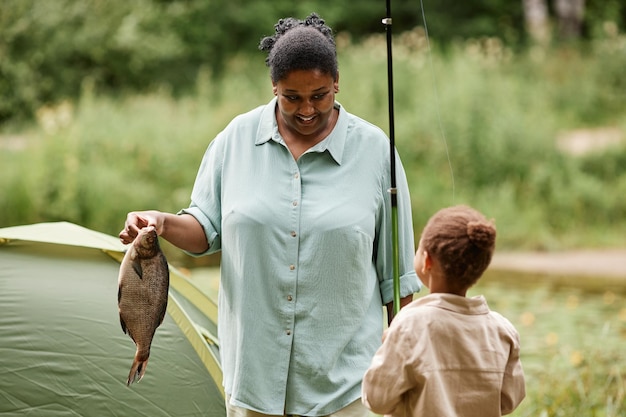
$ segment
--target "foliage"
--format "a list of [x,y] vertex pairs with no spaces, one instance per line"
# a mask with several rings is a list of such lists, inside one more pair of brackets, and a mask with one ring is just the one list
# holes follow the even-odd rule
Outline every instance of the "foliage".
[[[416,234],[431,214],[444,205],[470,203],[498,221],[499,247],[543,249],[620,245],[625,230],[626,148],[623,144],[577,157],[560,151],[554,144],[561,132],[582,127],[609,126],[626,131],[626,97],[613,92],[620,80],[621,68],[611,64],[614,57],[603,50],[620,50],[621,38],[611,41],[614,45],[587,52],[557,50],[542,55],[514,53],[494,38],[458,43],[443,54],[435,43],[429,51],[423,31],[419,29],[400,35],[394,47],[396,143],[410,181]],[[268,101],[272,94],[262,56],[239,55],[227,62],[225,76],[215,79],[209,74],[197,78],[194,94],[176,97],[165,90],[149,94],[106,95],[84,85],[80,99],[41,108],[37,115],[38,124],[22,132],[0,136],[0,163],[5,174],[0,178],[0,226],[64,219],[114,235],[120,230],[127,211],[156,208],[174,212],[186,206],[200,158],[211,139],[237,114]],[[385,39],[382,33],[355,44],[340,35],[340,102],[352,112],[388,130]]]
[[0,103],[0,121],[22,115],[30,115],[43,105],[79,96],[82,86],[86,83],[113,88],[140,88],[149,86],[162,76],[161,71],[166,63],[173,64],[181,55],[182,44],[175,34],[167,30],[160,19],[162,12],[149,0],[74,1],[70,0],[39,1],[35,0],[5,0],[0,11],[1,42],[0,47],[0,91],[3,99]]
[[[396,99],[396,140],[410,176],[416,224],[424,224],[434,208],[459,202],[469,202],[487,211],[507,227],[502,244],[548,250],[565,245],[600,245],[597,239],[584,241],[589,230],[606,230],[607,218],[621,231],[625,225],[619,219],[626,210],[626,203],[622,194],[626,165],[618,165],[626,150],[623,145],[605,152],[573,157],[556,149],[555,138],[565,131],[588,126],[623,126],[626,97],[615,90],[623,71],[612,64],[616,57],[598,53],[582,53],[566,48],[538,56],[531,53],[515,54],[495,38],[457,43],[450,54],[428,54],[424,47],[423,35],[418,31],[398,45],[394,54],[395,73],[400,86]],[[355,93],[359,100],[348,107],[381,125],[385,125],[385,87],[381,84],[372,85],[355,78],[342,79],[342,88]],[[371,41],[352,50],[342,68],[357,66],[375,51],[385,50],[380,38],[375,45]],[[382,57],[376,57],[372,73],[384,73]],[[604,166],[611,174],[592,168],[592,166]],[[622,40],[613,43],[618,49]],[[615,161],[605,166],[604,160]]]
[[526,379],[527,397],[511,415],[516,417],[533,416],[557,417],[578,415],[612,417],[623,416],[626,412],[626,390],[624,370],[620,365],[621,350],[626,338],[626,310],[623,306],[626,299],[623,284],[609,280],[591,279],[592,283],[581,285],[582,277],[569,278],[567,283],[559,284],[555,277],[543,276],[532,276],[489,272],[474,289],[470,289],[470,295],[485,294],[491,308],[506,316],[519,331],[522,345],[521,357]]
[[[253,2],[236,0],[3,0],[0,14],[0,124],[13,120],[29,120],[41,106],[57,104],[65,99],[77,100],[85,84],[93,86],[100,92],[149,92],[164,88],[178,95],[191,92],[199,76],[208,73],[217,78],[224,73],[228,61],[235,55],[255,52],[261,37],[272,33],[275,22],[281,17],[292,16],[302,18],[314,11],[320,13],[338,33],[344,33],[356,41],[386,30],[380,19],[386,16],[385,2],[378,0],[360,0],[357,7],[346,7],[345,3],[327,0]],[[525,37],[521,2],[513,8],[507,0],[478,1],[432,0],[415,1],[397,0],[392,2],[393,30],[396,35],[425,24],[422,14],[426,14],[430,35],[442,45],[450,45],[459,40],[484,37],[499,37],[509,46],[522,45]],[[587,39],[601,39],[621,29],[626,21],[626,6],[618,0],[590,3],[586,17]]]

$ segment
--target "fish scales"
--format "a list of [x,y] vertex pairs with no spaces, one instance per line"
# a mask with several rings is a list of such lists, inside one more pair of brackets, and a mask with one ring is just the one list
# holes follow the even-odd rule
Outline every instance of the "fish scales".
[[166,312],[169,286],[169,270],[167,260],[159,245],[158,236],[154,227],[150,226],[140,230],[137,236],[129,247],[120,266],[118,285],[118,302],[120,321],[123,331],[129,335],[136,345],[136,352],[127,381],[127,385],[140,380],[145,374],[152,341],[156,330],[163,320]]

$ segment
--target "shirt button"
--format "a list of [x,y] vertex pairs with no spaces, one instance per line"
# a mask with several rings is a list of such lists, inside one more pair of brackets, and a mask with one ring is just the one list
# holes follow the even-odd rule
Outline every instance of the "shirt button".
[[295,264],[294,266],[293,264],[289,266],[289,269],[293,271],[294,269],[295,271]]
[[290,235],[293,237],[296,237],[296,232],[295,231],[291,231]]
[[291,330],[287,330],[286,333],[287,335],[291,335]]
[[294,207],[298,205],[298,202],[297,201],[293,201],[293,203],[292,203]]
[[299,177],[299,173],[296,173],[294,176],[295,179],[298,179]]
[[293,299],[294,298],[290,295],[288,295],[287,298],[288,301],[292,301]]

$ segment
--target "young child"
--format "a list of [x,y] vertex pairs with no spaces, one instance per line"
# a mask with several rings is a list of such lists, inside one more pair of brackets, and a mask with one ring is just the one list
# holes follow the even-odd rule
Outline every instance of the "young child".
[[362,402],[375,413],[402,417],[406,416],[489,417],[512,413],[525,396],[525,381],[520,359],[519,333],[506,318],[490,310],[483,296],[467,298],[465,293],[479,279],[490,263],[495,246],[496,232],[495,225],[475,210],[466,206],[455,206],[440,210],[428,222],[423,232],[414,261],[415,268],[422,281],[430,289],[430,294],[415,300],[401,310],[383,336],[383,343],[375,355],[362,383]]

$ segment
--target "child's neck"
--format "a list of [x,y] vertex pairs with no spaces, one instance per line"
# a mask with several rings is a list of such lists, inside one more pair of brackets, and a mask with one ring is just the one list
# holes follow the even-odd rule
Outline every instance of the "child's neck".
[[442,293],[451,294],[463,297],[466,297],[467,289],[462,290],[456,289],[438,289],[434,290],[432,289],[431,288],[430,293]]
[[466,297],[468,287],[462,287],[458,285],[451,285],[449,281],[445,276],[442,268],[438,261],[426,254],[427,259],[421,272],[422,272],[425,282],[431,293],[446,293]]
[[444,293],[456,295],[460,296],[465,297],[468,289],[466,288],[460,288],[457,286],[451,286],[442,276],[438,276],[431,273],[429,277],[428,283],[428,287],[431,293]]

